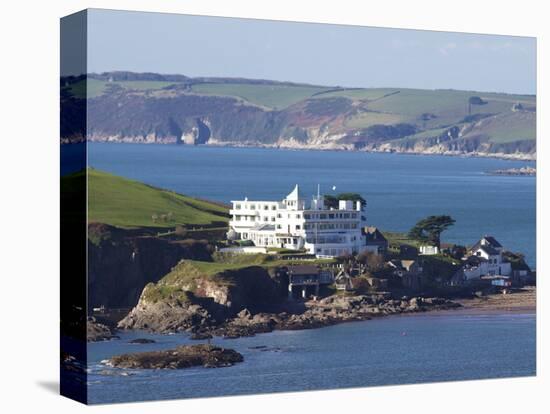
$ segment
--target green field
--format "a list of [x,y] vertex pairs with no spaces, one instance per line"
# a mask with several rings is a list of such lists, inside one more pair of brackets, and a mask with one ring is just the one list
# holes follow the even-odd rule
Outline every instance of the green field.
[[[102,95],[106,90],[109,85],[117,85],[129,90],[157,90],[174,84],[174,82],[154,81],[115,81],[111,82],[94,79],[87,79],[87,85],[85,80],[80,81],[73,84],[68,87],[74,96],[81,98],[86,97],[86,92],[88,98],[93,98]],[[86,85],[88,90],[86,91]]]
[[211,84],[206,83],[202,84],[193,85],[192,90],[196,93],[208,95],[227,96],[232,96],[240,98],[257,105],[273,109],[283,109],[293,104],[308,98],[314,94],[329,89],[321,87],[309,86],[273,85],[236,83]]
[[511,112],[506,114],[502,114],[485,120],[477,130],[480,133],[489,134],[491,142],[506,143],[522,140],[536,140],[536,113],[532,112]]
[[352,128],[366,128],[373,125],[391,125],[403,122],[407,122],[409,119],[408,117],[397,114],[386,113],[376,112],[372,112],[368,111],[359,114],[346,120],[346,126]]
[[[219,205],[194,199],[177,193],[151,187],[142,183],[113,175],[93,169],[88,169],[88,221],[104,223],[124,228],[153,227],[173,228],[176,224],[189,225],[210,225],[217,222],[227,222],[227,209]],[[153,215],[159,216],[153,221]],[[163,215],[168,216],[162,220]]]
[[344,89],[320,94],[315,96],[315,98],[340,97],[348,98],[354,100],[367,100],[371,101],[381,99],[386,95],[391,94],[400,90],[395,88],[356,88],[351,89]]

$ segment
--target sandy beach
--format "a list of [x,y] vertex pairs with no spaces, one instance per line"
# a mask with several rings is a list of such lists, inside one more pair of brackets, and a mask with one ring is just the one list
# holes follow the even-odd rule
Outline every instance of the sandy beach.
[[498,311],[521,312],[536,312],[536,287],[525,287],[523,288],[508,294],[497,294],[484,296],[479,298],[454,300],[462,305],[464,311],[472,310],[473,311]]

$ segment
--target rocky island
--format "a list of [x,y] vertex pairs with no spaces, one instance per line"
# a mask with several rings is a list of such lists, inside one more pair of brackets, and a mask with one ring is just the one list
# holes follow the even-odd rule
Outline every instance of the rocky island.
[[525,167],[517,168],[501,169],[495,170],[490,172],[490,174],[497,175],[502,175],[525,176],[535,176],[536,174],[536,168],[527,166]]
[[159,351],[145,352],[119,355],[115,356],[104,362],[106,365],[117,368],[134,369],[180,369],[198,366],[209,368],[227,367],[243,361],[243,356],[239,353],[233,350],[205,344],[181,346],[174,349]]

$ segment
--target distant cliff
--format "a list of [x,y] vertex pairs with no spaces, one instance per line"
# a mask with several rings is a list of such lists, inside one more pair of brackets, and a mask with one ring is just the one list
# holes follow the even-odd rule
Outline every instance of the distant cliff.
[[[190,78],[180,75],[134,74],[126,71],[89,76],[87,80],[75,78],[62,82],[62,137],[65,143],[82,139],[86,127],[88,138],[92,141],[250,146],[315,149],[332,149],[463,155],[488,155],[531,159],[536,157],[536,101],[534,96],[447,90],[371,89],[329,87],[260,80],[217,78]],[[87,126],[77,123],[84,106],[87,102]]]

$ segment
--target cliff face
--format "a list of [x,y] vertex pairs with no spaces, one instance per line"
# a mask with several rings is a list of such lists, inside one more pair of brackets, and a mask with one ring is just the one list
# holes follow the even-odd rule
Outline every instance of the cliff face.
[[213,274],[205,274],[191,263],[184,261],[173,268],[171,272],[156,283],[150,283],[144,288],[138,303],[126,317],[118,323],[118,327],[124,329],[146,329],[159,332],[169,332],[189,330],[200,330],[210,326],[215,326],[226,319],[234,316],[244,308],[259,309],[280,303],[284,298],[283,285],[274,272],[269,272],[261,266],[246,267],[235,270],[228,270]]
[[88,243],[88,307],[98,307],[102,305],[112,308],[132,307],[136,304],[143,289],[147,283],[158,281],[165,275],[181,260],[186,258],[202,260],[211,260],[210,248],[206,242],[194,241],[175,242],[150,236],[134,236],[122,230],[103,224],[91,223],[89,227],[89,232],[92,236]]
[[279,135],[281,123],[277,119],[277,115],[229,97],[215,97],[176,93],[167,93],[159,97],[151,96],[145,93],[131,93],[120,89],[116,89],[98,98],[90,99],[88,109],[88,134],[92,141],[138,142],[147,143],[183,143],[183,136],[191,136],[197,141],[193,143],[206,143],[212,137],[226,141],[240,141],[244,142],[259,140],[266,142],[274,142]]

